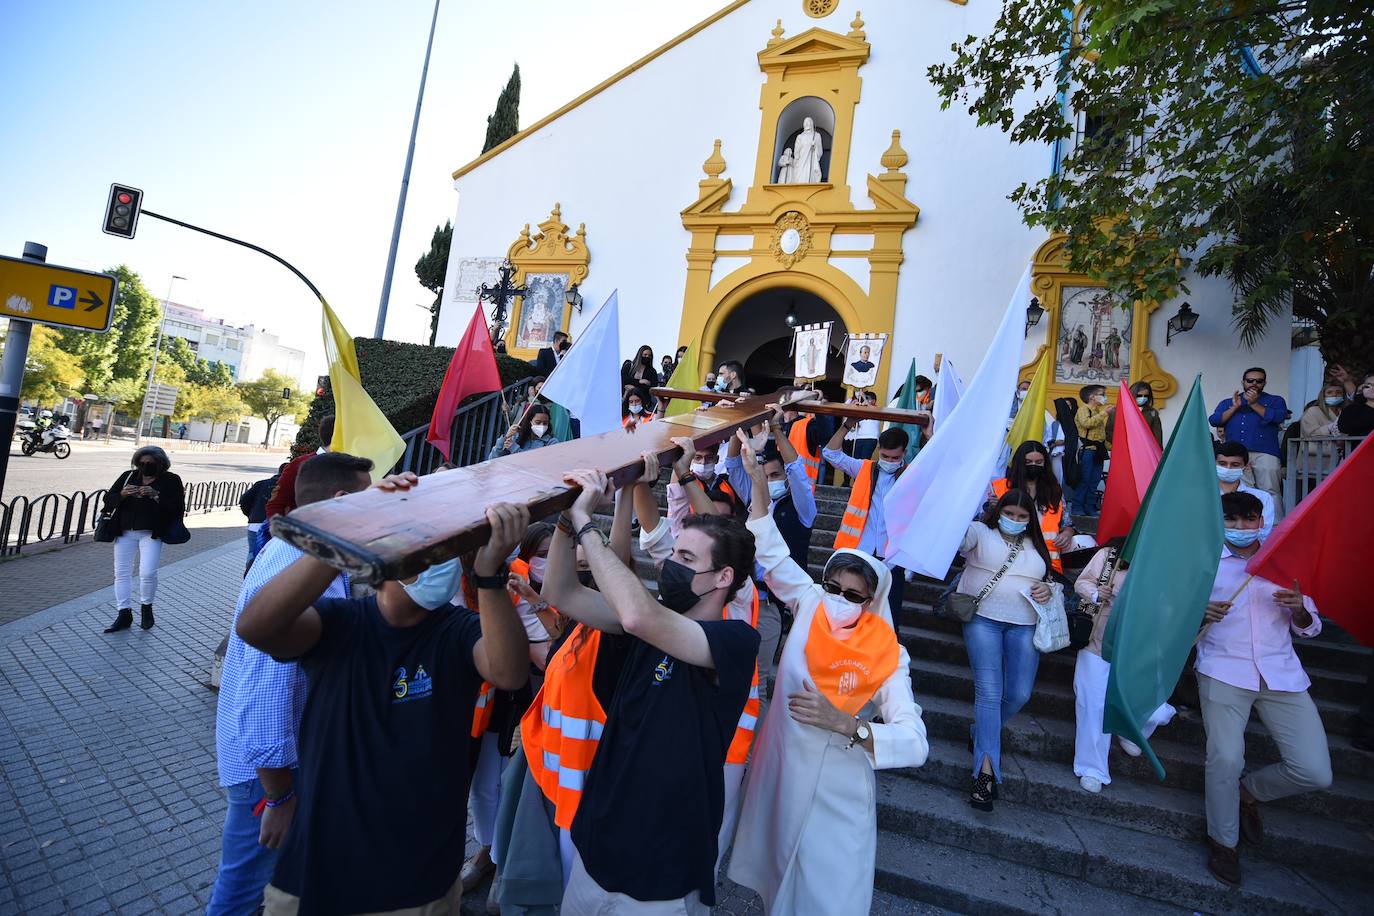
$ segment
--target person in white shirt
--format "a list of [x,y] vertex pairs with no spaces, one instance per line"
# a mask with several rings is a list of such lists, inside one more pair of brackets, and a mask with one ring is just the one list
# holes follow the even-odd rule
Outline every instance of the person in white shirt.
[[1250,467],[1250,453],[1247,447],[1240,442],[1229,442],[1218,443],[1216,450],[1216,461],[1220,492],[1224,494],[1234,492],[1252,493],[1261,503],[1263,523],[1260,536],[1261,540],[1267,539],[1275,524],[1276,519],[1274,499],[1268,492],[1251,486],[1243,482],[1243,476]]

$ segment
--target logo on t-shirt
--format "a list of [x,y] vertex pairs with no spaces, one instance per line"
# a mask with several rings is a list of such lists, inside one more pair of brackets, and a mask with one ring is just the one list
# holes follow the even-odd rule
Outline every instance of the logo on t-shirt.
[[413,675],[408,678],[406,668],[402,667],[397,669],[396,678],[392,685],[394,703],[398,703],[427,698],[432,694],[432,679],[421,664],[416,669]]
[[653,677],[655,685],[664,683],[671,679],[673,671],[673,660],[666,654],[654,670]]

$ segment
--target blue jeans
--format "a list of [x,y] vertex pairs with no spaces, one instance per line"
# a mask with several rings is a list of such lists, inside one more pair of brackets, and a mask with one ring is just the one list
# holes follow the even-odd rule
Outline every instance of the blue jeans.
[[964,635],[975,687],[973,740],[974,746],[972,775],[978,775],[984,756],[990,759],[995,778],[1000,782],[1000,739],[1002,728],[1029,700],[1038,668],[1039,654],[1033,644],[1035,626],[1004,623],[976,615],[964,627]]
[[246,533],[248,546],[247,551],[247,561],[245,575],[247,570],[251,565],[262,546],[259,539],[259,531],[250,529],[246,529]]
[[1084,449],[1079,456],[1080,481],[1072,496],[1070,510],[1073,515],[1089,515],[1089,500],[1093,498],[1102,477],[1102,451],[1098,449]]
[[267,849],[259,844],[260,820],[253,813],[253,809],[264,796],[264,790],[256,778],[227,788],[227,807],[218,872],[207,908],[207,916],[254,916],[263,903],[263,893],[273,874],[281,849]]

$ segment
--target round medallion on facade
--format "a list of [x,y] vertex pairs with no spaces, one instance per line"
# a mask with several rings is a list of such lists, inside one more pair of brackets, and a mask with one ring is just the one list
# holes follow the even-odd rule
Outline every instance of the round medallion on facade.
[[786,267],[790,268],[799,260],[806,256],[811,246],[811,231],[805,217],[797,211],[788,211],[777,223],[773,232],[771,248],[773,256]]
[[803,7],[806,14],[812,18],[822,18],[834,12],[838,4],[838,0],[803,0]]

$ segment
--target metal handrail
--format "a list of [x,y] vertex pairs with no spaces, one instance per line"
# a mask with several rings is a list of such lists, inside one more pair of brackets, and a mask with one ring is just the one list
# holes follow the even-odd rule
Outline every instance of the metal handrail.
[[[524,399],[533,380],[529,377],[506,387],[500,393],[492,392],[460,407],[455,413],[450,430],[450,463],[460,467],[485,461],[492,447],[507,428],[506,406]],[[429,423],[402,434],[405,450],[391,472],[411,471],[422,476],[431,472],[445,462],[443,454],[426,440]]]
[[[75,543],[87,534],[93,534],[108,491],[100,490],[78,491],[67,495],[51,493],[35,497],[17,496],[0,505],[0,557],[18,555],[26,546],[59,539],[66,544]],[[208,512],[238,507],[239,500],[250,486],[249,482],[203,481],[186,485],[186,512]]]
[[1333,473],[1338,465],[1348,457],[1363,439],[1359,437],[1338,436],[1334,437],[1294,438],[1288,441],[1286,476],[1283,497],[1285,515],[1293,510],[1297,504]]

